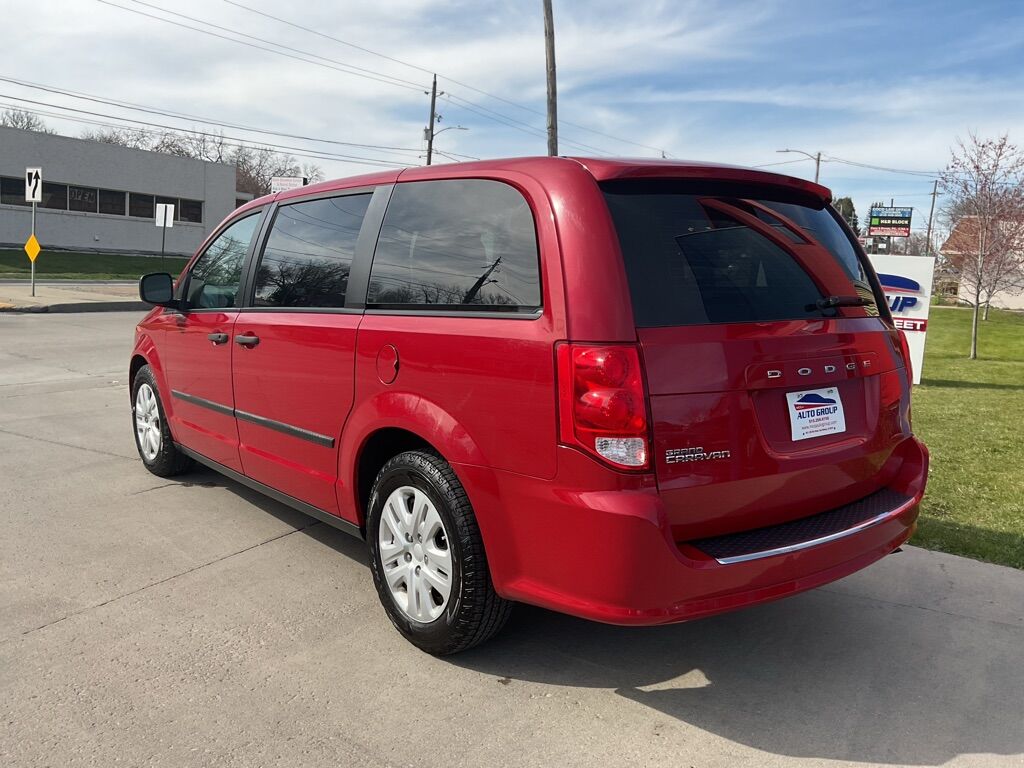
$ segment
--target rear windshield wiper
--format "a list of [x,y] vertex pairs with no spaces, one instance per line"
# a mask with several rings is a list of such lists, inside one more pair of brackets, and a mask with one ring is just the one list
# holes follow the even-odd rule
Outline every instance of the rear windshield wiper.
[[838,307],[847,307],[866,306],[875,303],[870,299],[859,296],[845,296],[831,295],[817,300],[814,304],[810,304],[806,306],[806,311],[825,310]]

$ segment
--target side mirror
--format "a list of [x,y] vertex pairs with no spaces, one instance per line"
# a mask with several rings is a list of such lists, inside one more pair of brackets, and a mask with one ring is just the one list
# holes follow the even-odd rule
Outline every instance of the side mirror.
[[176,307],[177,303],[173,294],[173,280],[170,274],[164,273],[152,273],[142,276],[139,282],[139,295],[141,300],[150,304],[168,307]]

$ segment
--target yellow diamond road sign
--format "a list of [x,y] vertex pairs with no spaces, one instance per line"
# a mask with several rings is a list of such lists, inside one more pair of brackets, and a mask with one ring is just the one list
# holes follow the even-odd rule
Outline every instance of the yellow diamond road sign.
[[30,260],[30,261],[34,262],[41,250],[40,244],[34,234],[31,234],[25,244],[24,249]]

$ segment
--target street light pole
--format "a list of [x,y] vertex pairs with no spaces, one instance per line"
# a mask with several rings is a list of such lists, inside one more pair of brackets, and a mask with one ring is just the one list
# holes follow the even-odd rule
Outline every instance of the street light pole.
[[801,150],[787,149],[777,150],[778,153],[796,153],[801,154],[815,161],[815,171],[814,182],[819,183],[821,158],[822,153],[819,151],[813,155],[807,152]]

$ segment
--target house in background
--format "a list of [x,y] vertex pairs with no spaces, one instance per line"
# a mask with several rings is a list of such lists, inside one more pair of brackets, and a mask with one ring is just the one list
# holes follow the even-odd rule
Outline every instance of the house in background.
[[[939,291],[937,285],[935,292],[950,295],[955,281],[957,297],[961,301],[972,304],[974,299],[971,289],[962,282],[955,280],[955,270],[950,270],[950,262],[954,262],[977,255],[979,246],[979,235],[978,218],[974,216],[963,216],[958,220],[949,236],[939,249],[945,263],[947,272],[943,277],[943,290]],[[995,293],[991,298],[990,305],[995,308],[1015,310],[1024,310],[1024,279],[1022,279],[1015,287]],[[1024,278],[1024,246],[1017,258],[1022,262],[1021,274]]]

